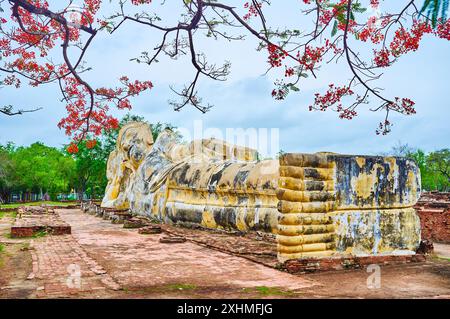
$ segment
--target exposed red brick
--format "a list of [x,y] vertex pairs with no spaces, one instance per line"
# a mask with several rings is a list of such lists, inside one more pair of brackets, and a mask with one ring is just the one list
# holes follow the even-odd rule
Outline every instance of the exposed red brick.
[[33,228],[34,227],[13,227],[15,226],[11,227],[11,236],[12,238],[29,237],[33,236],[33,235],[35,232]]
[[382,256],[353,257],[335,258],[321,258],[319,259],[315,258],[291,260],[287,261],[283,264],[283,268],[287,270],[290,273],[300,273],[335,270],[356,269],[362,268],[368,265],[373,264],[383,265],[414,262],[424,262],[426,259],[425,255],[419,254],[413,255]]
[[420,217],[421,225],[422,239],[431,241],[449,243],[450,241],[450,193],[424,193],[415,207]]
[[47,207],[20,207],[18,210],[18,214],[11,228],[11,237],[15,238],[26,237],[30,237],[34,235],[38,232],[43,231],[53,235],[63,235],[71,233],[71,226],[61,220],[58,214],[55,214],[54,210]]

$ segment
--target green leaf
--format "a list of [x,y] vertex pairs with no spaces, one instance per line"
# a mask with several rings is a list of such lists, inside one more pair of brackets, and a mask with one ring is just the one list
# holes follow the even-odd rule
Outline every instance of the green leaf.
[[425,2],[421,10],[421,13],[423,13],[428,7],[431,1],[432,0],[425,0]]
[[434,29],[437,25],[440,18],[444,21],[448,20],[447,19],[447,15],[449,7],[449,0],[425,0],[420,12],[422,14],[426,13],[426,17],[431,20]]
[[335,36],[338,30],[338,23],[335,19],[331,34],[332,37]]

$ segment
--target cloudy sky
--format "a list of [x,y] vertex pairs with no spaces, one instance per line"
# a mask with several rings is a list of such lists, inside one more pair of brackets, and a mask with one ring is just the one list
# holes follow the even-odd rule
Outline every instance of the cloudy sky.
[[[115,86],[115,80],[126,73],[131,79],[150,80],[155,84],[155,88],[134,99],[132,113],[143,116],[150,122],[165,122],[192,131],[195,122],[200,120],[204,129],[214,128],[226,135],[226,128],[275,128],[279,129],[279,146],[283,151],[302,152],[328,151],[341,153],[370,154],[385,152],[400,142],[429,151],[450,146],[449,76],[450,70],[450,42],[429,36],[424,39],[419,51],[402,57],[396,65],[386,70],[378,85],[383,87],[385,96],[409,97],[416,102],[417,114],[409,117],[392,116],[394,124],[392,132],[386,136],[376,136],[375,131],[377,124],[384,119],[384,114],[371,112],[364,105],[359,111],[360,115],[351,121],[340,120],[334,112],[309,112],[307,107],[311,104],[315,92],[324,92],[329,83],[346,84],[350,76],[344,65],[327,65],[320,70],[318,79],[308,79],[300,85],[301,92],[292,94],[284,101],[275,101],[270,95],[276,75],[264,75],[267,57],[265,52],[256,52],[257,43],[249,38],[245,41],[235,43],[207,40],[198,33],[197,50],[205,52],[211,62],[220,63],[227,59],[233,65],[227,82],[199,81],[199,92],[203,98],[214,106],[206,115],[189,106],[175,113],[167,101],[176,98],[168,86],[180,88],[195,74],[187,59],[172,60],[165,58],[151,68],[128,61],[143,51],[151,51],[161,36],[159,32],[130,24],[113,35],[100,34],[86,56],[86,61],[94,70],[84,77],[96,86]],[[42,111],[15,117],[0,116],[0,143],[12,141],[20,145],[27,145],[36,141],[42,141],[49,145],[60,147],[69,140],[56,126],[59,119],[64,116],[65,110],[56,86],[50,85],[39,89],[25,88],[19,90],[1,89],[2,103],[23,106],[44,106]],[[301,8],[296,0],[283,1],[283,7],[276,4],[266,17],[272,25],[280,25],[287,21],[293,25],[301,23]],[[162,8],[161,16],[177,17],[174,12],[177,8],[174,2]],[[116,116],[121,117],[126,113],[115,111]],[[290,6],[295,10],[284,10]]]

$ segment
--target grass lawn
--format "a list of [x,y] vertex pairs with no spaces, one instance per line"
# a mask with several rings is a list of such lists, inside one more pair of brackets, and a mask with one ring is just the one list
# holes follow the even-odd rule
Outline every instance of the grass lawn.
[[17,203],[0,205],[0,208],[17,208],[21,206],[39,206],[43,204],[49,205],[52,206],[67,206],[76,204],[76,202],[63,202],[45,201],[37,201],[39,202],[21,203]]
[[0,219],[4,217],[10,217],[15,218],[17,214],[15,211],[0,211]]

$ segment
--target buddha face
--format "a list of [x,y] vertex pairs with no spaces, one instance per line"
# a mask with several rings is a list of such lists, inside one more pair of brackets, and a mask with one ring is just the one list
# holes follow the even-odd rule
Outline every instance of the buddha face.
[[127,190],[132,182],[136,171],[147,154],[152,150],[153,140],[151,129],[147,123],[134,122],[126,125],[120,130],[115,150],[111,154],[108,160],[108,169],[107,174],[108,180],[108,184],[102,204],[105,207],[113,207],[128,208],[129,204],[126,194]]
[[135,122],[136,123],[130,123],[123,127],[119,133],[118,140],[116,148],[122,151],[124,156],[124,160],[128,162],[129,166],[135,170],[137,169],[144,158],[146,154],[150,153],[153,143],[153,139],[151,129],[148,124]]

